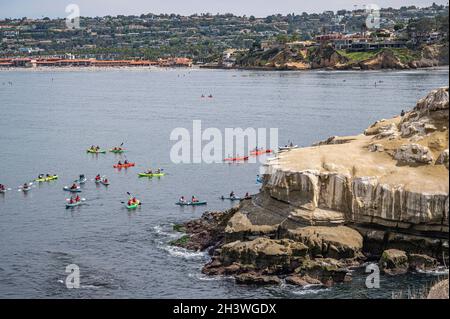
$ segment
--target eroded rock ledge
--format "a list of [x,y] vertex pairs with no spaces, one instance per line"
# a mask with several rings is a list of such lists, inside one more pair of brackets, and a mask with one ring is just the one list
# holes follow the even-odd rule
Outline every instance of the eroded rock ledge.
[[237,208],[226,212],[207,213],[201,219],[184,224],[188,235],[178,242],[181,246],[204,250],[210,246],[211,262],[204,267],[203,272],[212,275],[234,275],[238,283],[276,284],[283,280],[289,284],[304,285],[331,285],[336,282],[351,280],[349,269],[369,260],[377,261],[383,273],[393,275],[409,271],[430,270],[444,261],[448,265],[449,196],[448,145],[449,96],[447,87],[434,90],[419,101],[414,109],[395,118],[376,122],[361,135],[349,137],[332,137],[311,147],[296,149],[281,153],[267,164],[260,193],[249,200],[243,200]]

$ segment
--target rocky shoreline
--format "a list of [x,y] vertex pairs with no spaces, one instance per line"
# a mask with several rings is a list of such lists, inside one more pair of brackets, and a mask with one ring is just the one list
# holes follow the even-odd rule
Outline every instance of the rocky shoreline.
[[393,276],[411,271],[416,272],[432,271],[448,264],[449,178],[448,131],[449,101],[448,87],[434,90],[418,102],[414,109],[400,117],[376,122],[361,135],[349,137],[331,137],[310,147],[282,152],[267,164],[260,192],[251,199],[241,201],[239,206],[224,212],[207,212],[199,219],[176,225],[175,229],[187,234],[171,244],[194,250],[208,251],[212,260],[201,269],[204,274],[233,276],[239,284],[277,285],[282,282],[300,286],[328,286],[351,280],[351,270],[369,262],[378,264],[381,273]]
[[203,68],[233,69],[244,70],[281,71],[304,70],[361,70],[359,71],[388,69],[393,70],[423,69],[449,65],[449,52],[448,44],[433,45],[427,45],[417,50],[401,49],[403,50],[383,49],[376,53],[371,53],[366,57],[355,59],[352,55],[336,50],[331,47],[327,46],[316,47],[308,50],[295,50],[287,48],[274,50],[266,52],[252,52],[245,56],[239,58],[236,62],[234,66],[226,67],[220,64],[200,66]]

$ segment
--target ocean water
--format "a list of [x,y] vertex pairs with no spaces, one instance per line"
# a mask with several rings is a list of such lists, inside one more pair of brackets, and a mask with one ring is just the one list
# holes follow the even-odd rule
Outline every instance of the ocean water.
[[[207,255],[169,246],[169,242],[181,236],[172,230],[173,224],[199,217],[206,210],[222,210],[231,207],[232,203],[221,201],[219,197],[233,190],[239,195],[259,191],[255,179],[261,163],[231,164],[173,164],[170,158],[170,151],[175,142],[168,137],[175,128],[185,128],[192,132],[192,120],[202,120],[202,128],[215,127],[222,131],[226,128],[278,128],[280,146],[290,140],[299,145],[305,146],[333,135],[358,134],[376,120],[398,115],[402,109],[408,110],[431,89],[448,84],[448,68],[411,71],[348,72],[313,71],[309,72],[275,72],[180,69],[40,70],[0,70],[0,182],[13,189],[0,197],[0,298],[345,298],[390,298],[395,292],[419,289],[437,279],[433,275],[413,274],[392,278],[382,276],[380,289],[366,289],[363,269],[356,270],[352,282],[325,289],[310,288],[301,289],[287,285],[279,287],[251,287],[236,285],[231,278],[207,277],[201,274],[201,267],[208,259]],[[81,196],[87,198],[86,205],[66,211],[65,200],[69,195],[61,189],[72,182],[82,172],[90,179],[83,187]],[[37,184],[26,194],[17,190],[18,186],[36,177],[40,173],[56,173],[61,177],[55,182]],[[91,155],[84,150],[94,143],[106,148],[123,143],[128,152],[123,155],[105,154]],[[192,193],[209,202],[207,206],[181,208],[173,204],[181,194],[190,197]],[[69,264],[76,264],[80,270],[81,288],[66,289],[66,269]],[[168,174],[161,178],[138,178],[136,174],[148,167],[163,167]],[[144,203],[137,211],[127,211],[121,202],[127,200],[127,191],[135,194]],[[118,171],[111,167],[120,159],[136,162],[136,167]],[[96,186],[91,179],[98,173],[109,177],[110,187]],[[212,94],[214,98],[201,98],[202,94]]]

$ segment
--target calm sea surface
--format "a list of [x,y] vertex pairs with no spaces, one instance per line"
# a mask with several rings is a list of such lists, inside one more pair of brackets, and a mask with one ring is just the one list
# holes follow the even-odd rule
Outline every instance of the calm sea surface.
[[[202,127],[231,128],[279,128],[279,144],[289,141],[305,146],[333,135],[357,134],[378,119],[391,117],[413,107],[416,101],[431,89],[448,85],[448,69],[399,72],[274,72],[199,70],[48,70],[36,71],[22,70],[0,71],[0,182],[14,189],[0,196],[0,298],[107,298],[210,298],[214,297],[233,298],[390,298],[393,292],[419,288],[437,278],[429,275],[410,275],[392,278],[382,277],[380,289],[371,290],[365,289],[363,271],[355,271],[353,283],[338,285],[330,289],[301,289],[289,286],[256,288],[236,285],[232,279],[204,277],[199,270],[209,258],[203,254],[172,247],[167,244],[181,235],[172,230],[172,225],[198,217],[206,210],[222,210],[230,207],[231,203],[219,201],[219,196],[233,190],[238,194],[259,191],[254,179],[261,164],[172,164],[169,154],[174,142],[169,140],[170,132],[178,126],[192,131],[192,120],[202,120]],[[97,186],[90,180],[83,187],[82,197],[87,199],[86,205],[70,210],[65,210],[65,200],[69,195],[61,189],[72,182],[82,172],[91,180],[98,173],[109,176],[111,184],[108,188]],[[137,163],[137,167],[119,171],[113,169],[111,165],[126,157],[111,154],[91,155],[84,152],[92,143],[107,148],[122,143],[127,150],[126,159]],[[27,195],[16,190],[19,185],[36,177],[40,173],[56,173],[61,177],[55,182],[36,185]],[[65,269],[70,263],[80,266],[81,288],[68,290],[65,286]],[[179,196],[193,194],[209,202],[207,207],[181,208],[173,205]],[[160,179],[139,179],[136,174],[148,167],[163,167],[168,174]],[[121,201],[127,200],[127,191],[137,195],[144,202],[141,208],[133,212],[127,211]],[[213,98],[199,98],[212,93]]]

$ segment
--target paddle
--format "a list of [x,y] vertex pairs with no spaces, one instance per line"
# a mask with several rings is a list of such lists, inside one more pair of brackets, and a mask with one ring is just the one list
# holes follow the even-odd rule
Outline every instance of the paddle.
[[[129,192],[126,193],[131,197],[135,197],[133,196],[131,196],[133,195]],[[140,200],[138,205],[141,205],[142,203]],[[124,203],[126,202],[122,202],[120,203]]]

